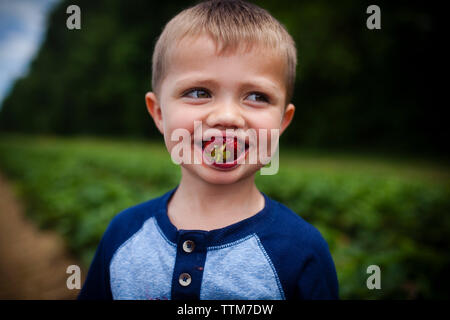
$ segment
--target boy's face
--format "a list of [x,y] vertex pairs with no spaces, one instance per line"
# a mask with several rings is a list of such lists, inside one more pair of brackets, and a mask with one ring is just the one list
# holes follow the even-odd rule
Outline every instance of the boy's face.
[[[187,37],[172,49],[168,60],[166,76],[161,84],[158,98],[154,93],[147,93],[146,98],[147,107],[164,139],[169,152],[180,142],[170,139],[175,129],[186,129],[191,135],[190,144],[192,155],[196,152],[202,159],[202,146],[194,143],[195,122],[201,121],[204,140],[208,140],[208,129],[217,129],[225,134],[227,129],[232,129],[240,136],[249,129],[259,132],[263,129],[268,130],[268,149],[270,155],[270,129],[278,129],[280,134],[284,131],[291,121],[295,109],[292,103],[285,107],[286,92],[285,81],[285,64],[283,59],[256,47],[246,52],[238,51],[225,55],[217,55],[214,42],[208,36],[201,36],[195,39]],[[183,170],[210,183],[219,184],[230,184],[249,177],[261,168],[262,164],[250,164],[246,161],[230,168],[208,163],[194,164],[193,157],[190,164],[182,163]]]

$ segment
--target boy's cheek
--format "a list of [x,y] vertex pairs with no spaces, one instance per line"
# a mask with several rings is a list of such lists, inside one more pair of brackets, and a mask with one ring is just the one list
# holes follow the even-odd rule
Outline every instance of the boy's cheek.
[[173,112],[167,113],[165,121],[167,132],[171,133],[176,130],[183,129],[193,133],[194,128],[194,121],[198,119],[185,110],[181,109],[174,109]]
[[[182,127],[170,127],[165,131],[164,138],[166,148],[169,153],[174,161],[184,155],[184,150],[192,150],[192,140],[193,135],[192,131],[186,128]],[[192,153],[191,151],[188,152]]]
[[164,139],[166,148],[169,153],[170,153],[173,148],[172,142],[170,141],[170,137],[165,136]]
[[269,160],[275,153],[279,145],[279,140],[281,132],[279,127],[275,125],[270,126],[266,126],[257,130],[257,143],[252,145],[249,152],[253,152],[253,159],[257,156],[257,161],[258,165],[265,165]]

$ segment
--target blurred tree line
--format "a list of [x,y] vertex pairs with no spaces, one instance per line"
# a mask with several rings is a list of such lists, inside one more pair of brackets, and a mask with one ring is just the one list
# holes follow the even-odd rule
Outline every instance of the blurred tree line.
[[[346,148],[440,154],[447,154],[448,131],[442,112],[445,108],[437,98],[445,85],[436,77],[445,53],[437,46],[440,42],[438,13],[443,11],[436,2],[432,5],[413,1],[377,2],[381,9],[381,30],[366,29],[367,8],[371,3],[364,1],[309,1],[267,0],[254,2],[267,9],[285,25],[296,41],[298,49],[298,69],[294,100],[297,110],[292,126],[286,133],[283,142],[315,148]],[[141,137],[155,137],[159,135],[145,109],[144,94],[151,89],[151,57],[154,44],[165,23],[178,12],[195,1],[97,0],[67,1],[57,3],[49,18],[46,37],[26,76],[16,81],[0,112],[0,127],[2,131],[16,131],[30,133],[115,135]],[[66,7],[76,3],[81,9],[81,30],[68,30]]]

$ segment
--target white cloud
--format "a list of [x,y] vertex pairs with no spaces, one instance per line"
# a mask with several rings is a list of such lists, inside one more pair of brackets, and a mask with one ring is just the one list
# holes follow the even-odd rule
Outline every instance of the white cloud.
[[27,33],[11,32],[6,36],[4,40],[0,42],[0,58],[5,64],[11,65],[11,63],[18,66],[23,62],[28,60],[33,55],[37,48],[38,43],[37,38],[33,34]]
[[0,0],[0,103],[4,98],[15,79],[23,75],[27,70],[29,64],[39,48],[46,25],[46,16],[50,7],[58,0],[16,0],[12,1],[4,0]]

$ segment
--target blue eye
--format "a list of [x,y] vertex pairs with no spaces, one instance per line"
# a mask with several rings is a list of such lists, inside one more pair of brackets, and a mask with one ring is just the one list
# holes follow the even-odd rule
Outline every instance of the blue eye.
[[183,96],[195,99],[204,99],[209,98],[211,97],[209,93],[206,90],[202,89],[194,89],[187,91]]
[[251,94],[247,96],[247,100],[248,99],[252,101],[260,102],[264,102],[268,103],[269,101],[268,97],[264,94],[255,92],[256,93],[251,93]]

